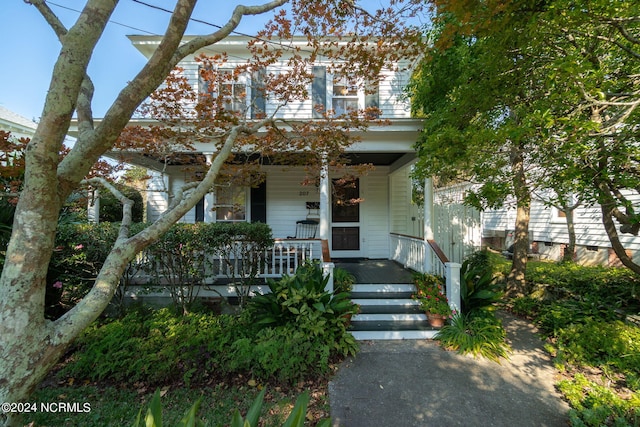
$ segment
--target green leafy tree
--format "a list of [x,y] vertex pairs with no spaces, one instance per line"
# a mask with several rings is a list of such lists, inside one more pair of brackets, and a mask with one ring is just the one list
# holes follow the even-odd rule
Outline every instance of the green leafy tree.
[[582,1],[563,0],[538,3],[515,1],[499,2],[435,0],[435,25],[430,34],[432,44],[410,88],[416,113],[426,117],[424,134],[419,144],[421,174],[438,176],[442,181],[465,180],[478,184],[466,199],[468,203],[481,208],[502,206],[513,199],[517,209],[514,261],[509,279],[509,292],[521,293],[524,285],[529,213],[532,193],[549,195],[547,203],[557,206],[570,215],[576,207],[572,198],[584,204],[600,203],[603,223],[616,252],[625,265],[640,272],[620,243],[619,232],[637,233],[640,227],[633,197],[639,196],[637,126],[639,54],[639,8],[634,2]]

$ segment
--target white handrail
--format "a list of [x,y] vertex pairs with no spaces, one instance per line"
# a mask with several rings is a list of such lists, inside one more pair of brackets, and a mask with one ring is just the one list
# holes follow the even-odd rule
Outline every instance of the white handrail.
[[437,252],[435,242],[433,245],[421,238],[394,233],[390,233],[390,258],[404,266],[417,272],[434,274],[445,278],[447,296],[450,305],[454,310],[459,311],[461,306],[460,299],[460,264],[449,262],[443,254]]

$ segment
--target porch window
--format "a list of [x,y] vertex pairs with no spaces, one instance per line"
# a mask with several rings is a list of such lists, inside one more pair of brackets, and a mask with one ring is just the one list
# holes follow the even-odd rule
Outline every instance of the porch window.
[[359,99],[358,86],[347,78],[338,75],[333,77],[332,107],[336,116],[344,115],[352,111],[357,111],[359,108]]
[[216,206],[215,210],[217,222],[244,222],[247,218],[247,193],[245,188],[238,186],[230,185],[230,186],[216,187]]

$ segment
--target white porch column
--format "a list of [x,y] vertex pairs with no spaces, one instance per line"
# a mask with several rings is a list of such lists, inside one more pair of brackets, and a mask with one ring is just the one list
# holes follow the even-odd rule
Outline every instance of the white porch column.
[[434,239],[433,226],[433,214],[434,216],[433,205],[434,201],[433,194],[433,183],[431,178],[426,178],[424,185],[424,228],[423,232],[425,241]]
[[320,239],[329,240],[329,230],[330,208],[330,186],[328,164],[325,157],[323,160],[320,176],[320,185],[319,189],[320,193],[320,207],[319,214],[320,218],[319,229],[319,235]]
[[95,188],[93,191],[93,196],[88,197],[88,211],[87,209],[88,222],[93,223],[99,223],[100,200],[99,189]]
[[433,257],[433,252],[427,240],[434,240],[433,225],[433,183],[431,178],[426,178],[424,184],[424,229],[423,227],[424,251],[425,255],[423,268],[424,272],[431,273],[434,271],[432,263]]
[[[204,199],[204,222],[211,223],[215,222],[215,213],[213,209],[214,207],[214,193],[210,191],[205,194]],[[213,159],[213,153],[202,153],[205,155],[206,161],[207,166],[210,167]]]

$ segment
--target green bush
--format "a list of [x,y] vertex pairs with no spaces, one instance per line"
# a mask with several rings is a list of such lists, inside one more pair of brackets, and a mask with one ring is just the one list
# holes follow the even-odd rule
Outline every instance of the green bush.
[[331,294],[324,289],[329,278],[323,276],[322,271],[317,264],[308,263],[299,267],[295,275],[283,277],[281,281],[270,281],[269,285],[271,292],[252,298],[248,306],[248,311],[253,323],[259,330],[256,335],[255,341],[242,343],[245,352],[255,352],[254,358],[259,359],[259,365],[251,368],[253,373],[260,377],[277,376],[282,380],[298,380],[305,376],[322,375],[329,371],[329,362],[334,355],[344,356],[355,353],[357,349],[356,341],[347,330],[348,317],[357,312],[357,306],[351,302],[347,293]]
[[460,274],[461,274],[461,285],[460,289],[462,308],[463,313],[470,313],[477,310],[484,310],[491,306],[502,298],[503,292],[501,287],[497,282],[495,272],[495,265],[488,251],[485,250],[474,253],[462,263]]
[[244,326],[239,324],[239,320],[230,316],[214,316],[203,313],[190,313],[181,317],[168,308],[153,311],[139,309],[130,312],[124,317],[102,325],[97,323],[83,332],[76,342],[76,351],[71,362],[63,369],[62,374],[96,381],[107,380],[128,383],[143,381],[152,384],[181,380],[187,383],[204,379],[207,375],[207,369],[216,358],[210,352],[211,343],[225,334],[233,334],[237,337],[242,337]]
[[582,324],[572,324],[558,331],[556,339],[557,356],[559,360],[575,365],[582,366],[587,365],[613,368],[616,372],[640,372],[640,328],[617,321],[607,322],[600,320],[589,320]]
[[630,311],[640,311],[640,276],[625,268],[615,268],[600,266],[583,266],[570,262],[557,263],[539,262],[530,262],[527,268],[526,279],[532,285],[541,284],[546,285],[550,294],[556,299],[561,299],[578,295],[582,297],[587,296],[603,305],[613,308],[621,308]]
[[345,269],[339,267],[335,267],[333,271],[334,283],[334,293],[341,293],[345,292],[350,293],[352,289],[355,282],[355,277]]
[[541,306],[541,302],[537,299],[530,296],[525,296],[523,297],[517,297],[511,301],[511,309],[514,314],[530,318],[536,316]]
[[[99,217],[100,222],[118,222],[122,221],[122,204],[112,193],[105,189],[101,189],[100,194]],[[133,201],[134,203],[132,207],[132,222],[142,222],[144,215],[144,205],[142,196],[138,190],[132,187],[119,184],[114,184],[117,189],[126,197]]]
[[564,328],[577,323],[584,323],[594,319],[613,321],[618,317],[613,308],[596,300],[588,296],[582,299],[572,298],[555,301],[540,306],[537,319],[537,324],[548,334],[555,336]]
[[467,315],[461,314],[455,314],[452,318],[450,322],[439,330],[435,337],[444,347],[454,350],[461,354],[471,354],[475,356],[481,356],[494,361],[498,362],[500,358],[506,358],[510,349],[506,341],[506,332],[502,326],[502,322],[491,312],[476,312]]
[[154,311],[140,309],[131,311],[122,318],[103,324],[96,323],[81,335],[75,345],[75,353],[60,374],[93,381],[114,381],[130,384],[142,382],[152,385],[181,381],[187,384],[204,382],[213,377],[241,374],[264,381],[273,380],[285,383],[293,383],[327,374],[330,370],[330,363],[345,354],[354,353],[357,345],[352,335],[347,332],[342,319],[324,320],[310,313],[298,316],[297,320],[278,326],[256,328],[248,309],[239,316],[219,315],[191,312],[183,315],[168,307]]

